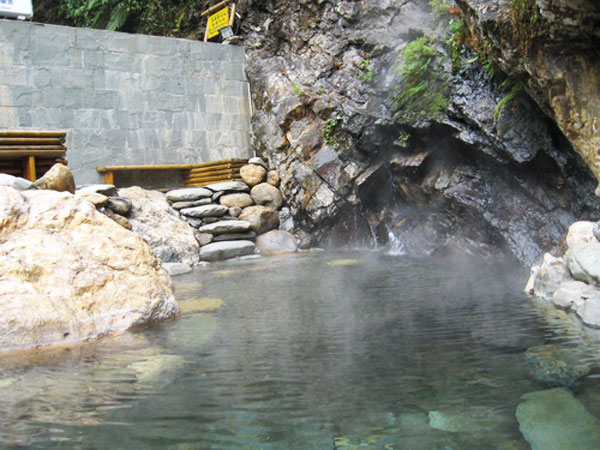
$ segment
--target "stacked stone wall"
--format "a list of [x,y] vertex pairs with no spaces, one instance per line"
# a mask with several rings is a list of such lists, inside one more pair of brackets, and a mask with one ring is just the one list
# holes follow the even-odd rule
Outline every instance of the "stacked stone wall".
[[251,156],[248,134],[251,110],[244,67],[244,48],[188,40],[65,27],[0,19],[0,129],[66,130],[69,165],[79,185],[101,181],[95,167],[105,165],[195,163],[219,159]]

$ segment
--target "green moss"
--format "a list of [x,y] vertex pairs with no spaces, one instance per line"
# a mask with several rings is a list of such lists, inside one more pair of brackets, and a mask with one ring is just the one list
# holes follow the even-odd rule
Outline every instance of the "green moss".
[[374,72],[371,66],[371,60],[365,59],[358,64],[359,72],[359,78],[365,83],[372,83],[374,76]]
[[296,96],[301,97],[304,95],[304,92],[302,88],[298,85],[293,82],[290,81],[292,91]]
[[322,133],[324,141],[333,148],[337,149],[338,145],[337,141],[334,135],[334,129],[343,118],[339,115],[336,116],[329,119],[323,124],[322,129]]
[[402,53],[404,62],[398,69],[403,78],[400,93],[395,97],[393,102],[397,111],[395,115],[396,119],[406,122],[422,119],[432,119],[441,118],[448,104],[449,76],[443,69],[443,54],[434,48],[434,41],[426,38],[418,38],[406,45]]
[[499,119],[503,112],[505,108],[518,94],[524,90],[523,84],[521,82],[509,77],[505,81],[501,83],[501,88],[505,90],[505,94],[495,107],[494,112],[494,118]]

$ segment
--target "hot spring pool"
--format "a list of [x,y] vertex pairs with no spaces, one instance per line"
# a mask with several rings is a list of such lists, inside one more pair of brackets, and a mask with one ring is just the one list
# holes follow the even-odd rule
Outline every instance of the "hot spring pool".
[[576,355],[585,368],[570,385],[570,390],[589,412],[600,418],[600,388],[596,376],[600,345],[595,333],[583,333],[576,322],[559,317],[564,313],[532,303],[522,292],[528,273],[524,268],[475,260],[415,259],[376,252],[318,253],[232,261],[201,268],[175,279],[178,299],[185,305],[204,297],[222,299],[225,305],[216,311],[185,314],[181,319],[79,345],[0,359],[0,447],[116,449],[162,448],[185,449],[353,449],[363,448],[416,449],[529,449],[514,414],[523,394],[547,389],[558,382],[544,373],[535,355],[562,350]]

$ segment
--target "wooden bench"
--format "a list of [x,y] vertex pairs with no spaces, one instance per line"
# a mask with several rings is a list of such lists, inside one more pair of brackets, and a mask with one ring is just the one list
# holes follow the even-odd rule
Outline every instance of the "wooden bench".
[[22,177],[33,181],[42,176],[57,162],[67,164],[66,156],[67,148],[64,144],[66,139],[66,132],[46,131],[36,131],[20,130],[18,131],[0,131],[0,172]]
[[158,170],[178,170],[182,172],[183,185],[187,187],[202,186],[217,182],[235,180],[241,180],[240,172],[240,168],[247,163],[248,159],[237,158],[229,159],[197,164],[175,164],[153,165],[133,165],[105,166],[97,167],[96,170],[103,175],[103,182],[106,184],[115,184],[114,176],[115,172],[139,171]]

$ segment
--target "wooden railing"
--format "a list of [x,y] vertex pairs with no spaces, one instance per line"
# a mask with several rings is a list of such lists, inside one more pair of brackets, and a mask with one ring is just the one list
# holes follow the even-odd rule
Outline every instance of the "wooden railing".
[[96,170],[103,175],[103,182],[106,184],[115,184],[115,180],[114,176],[115,172],[141,171],[156,170],[178,170],[182,172],[183,183],[185,187],[202,186],[221,181],[237,180],[241,180],[240,169],[243,165],[247,163],[247,159],[235,158],[204,163],[192,164],[173,164],[151,165],[131,165],[105,166],[97,167]]
[[0,172],[22,177],[34,181],[45,173],[57,162],[67,164],[66,156],[67,148],[65,144],[66,132],[50,131],[37,131],[22,130],[18,131],[0,131]]

